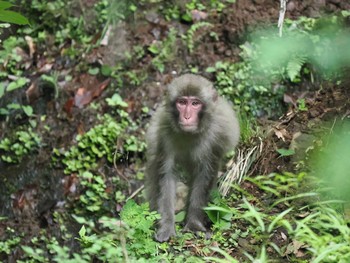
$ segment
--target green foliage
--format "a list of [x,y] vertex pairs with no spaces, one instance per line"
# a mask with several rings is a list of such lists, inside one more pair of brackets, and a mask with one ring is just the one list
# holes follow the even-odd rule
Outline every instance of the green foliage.
[[21,69],[18,63],[22,61],[22,57],[16,53],[16,47],[24,43],[24,39],[22,38],[18,38],[11,36],[2,42],[2,48],[0,51],[0,62],[3,66],[6,71],[2,72],[0,72],[0,77],[5,77],[9,74],[13,74],[19,77],[22,73]]
[[177,31],[175,28],[171,28],[166,39],[165,40],[156,42],[151,45],[148,49],[151,53],[155,55],[155,56],[152,60],[153,65],[159,72],[163,73],[165,69],[165,63],[172,60],[173,57],[176,53],[176,39]]
[[31,245],[21,246],[24,254],[19,262],[57,262],[86,263],[98,260],[102,262],[158,262],[162,259],[158,254],[158,243],[153,240],[154,231],[152,230],[155,220],[159,219],[159,215],[154,212],[149,212],[148,204],[137,205],[134,201],[130,200],[125,205],[120,215],[120,219],[103,216],[96,222],[90,219],[73,215],[77,222],[83,225],[79,232],[79,237],[76,238],[80,245],[79,250],[72,252],[71,248],[61,243],[54,237],[47,238],[45,235],[40,238],[35,238],[31,240]]
[[295,154],[295,151],[293,149],[289,149],[281,148],[276,150],[280,155],[281,156],[283,157],[290,156]]
[[131,12],[134,6],[132,2],[133,1],[128,1],[124,0],[120,1],[110,0],[101,0],[96,3],[95,6],[98,16],[98,20],[99,24],[104,25],[105,25],[105,28],[104,33],[108,26],[115,24],[121,20],[125,19]]
[[[212,250],[217,253],[224,257],[224,259],[215,257],[206,257],[205,260],[210,262],[227,263],[236,263],[240,262],[238,261],[231,256],[225,251],[217,247],[211,247],[211,251]],[[254,262],[253,260],[252,262]]]
[[[314,79],[312,73],[316,68],[319,75],[327,78],[339,76],[340,69],[349,64],[350,60],[350,52],[345,47],[350,46],[350,33],[342,26],[345,24],[343,16],[332,16],[317,19],[301,17],[297,21],[292,21],[287,19],[285,25],[288,30],[284,33],[283,37],[277,37],[273,31],[265,31],[256,33],[253,37],[253,41],[256,45],[256,49],[258,56],[255,64],[256,68],[268,75],[275,71],[279,71],[282,77],[286,79],[289,78],[292,82],[296,82],[300,81],[300,76],[305,73],[310,75],[311,82]],[[303,72],[303,68],[308,70]]]
[[14,136],[9,138],[5,138],[0,141],[0,151],[2,152],[1,157],[2,160],[9,163],[19,163],[23,157],[27,155],[36,149],[40,146],[41,140],[39,136],[35,132],[34,133],[30,127],[26,130],[21,130],[16,132]]
[[191,0],[186,3],[186,9],[184,15],[183,13],[181,17],[184,21],[191,22],[192,18],[191,11],[195,10],[206,11],[214,10],[217,12],[222,12],[222,11],[229,3],[233,3],[236,1],[234,0],[211,0],[207,1]]
[[127,82],[133,85],[138,86],[142,84],[140,83],[143,83],[147,77],[147,73],[144,71],[138,72],[131,70],[130,71],[126,71],[124,74],[127,80]]
[[[9,115],[12,111],[21,110],[30,118],[33,114],[33,109],[31,106],[27,105],[22,105],[18,103],[12,102],[14,103],[9,103],[0,108],[0,115]],[[2,97],[9,96],[11,92],[12,91],[21,88],[22,88],[30,81],[26,78],[18,78],[17,80],[10,83],[9,83],[6,88],[4,85],[5,84],[0,82],[0,100]]]
[[103,207],[104,201],[108,200],[108,196],[106,192],[106,186],[104,180],[101,176],[94,175],[90,172],[86,171],[87,172],[84,172],[80,175],[81,181],[80,180],[82,186],[84,186],[84,193],[80,195],[80,200],[84,208],[85,209],[93,213],[100,211]]
[[350,229],[347,223],[348,223],[340,213],[326,206],[320,206],[314,208],[308,216],[301,220],[296,221],[296,227],[294,231],[295,238],[300,242],[307,245],[308,249],[313,256],[312,262],[328,262],[333,263],[343,262],[341,263],[349,262],[350,258]]
[[115,107],[117,106],[126,107],[129,105],[124,101],[123,101],[122,97],[117,93],[115,93],[111,98],[107,98],[106,101],[109,106]]
[[151,255],[156,255],[156,243],[153,239],[154,231],[151,229],[155,222],[155,220],[160,218],[156,212],[149,212],[149,207],[147,203],[137,205],[133,200],[129,200],[124,206],[122,210],[120,215],[122,221],[128,225],[132,230],[128,237],[130,242],[130,249],[136,256]]
[[199,22],[194,24],[193,24],[186,33],[185,35],[182,35],[182,37],[185,41],[190,53],[192,53],[195,47],[195,40],[197,40],[197,41],[199,40],[195,38],[195,33],[201,28],[205,27],[210,28],[208,27],[213,27],[213,25],[207,22]]
[[105,231],[101,232],[97,232],[92,228],[93,224],[87,222],[82,218],[77,218],[78,222],[83,223],[88,223],[88,225],[82,227],[79,233],[79,238],[82,248],[82,254],[89,258],[96,258],[103,261],[114,261],[118,258],[117,262],[158,262],[159,258],[157,255],[157,244],[153,239],[154,232],[151,227],[159,217],[155,212],[149,212],[148,204],[137,205],[134,201],[130,200],[125,205],[120,215],[120,220],[106,217],[102,217],[99,221]]
[[230,210],[226,200],[222,198],[218,192],[214,191],[212,195],[213,195],[212,199],[212,203],[208,204],[210,205],[204,209],[206,212],[209,218],[214,225],[214,229],[225,230],[230,229],[231,225],[231,221],[233,214]]
[[5,1],[0,1],[0,22],[4,22],[16,24],[21,25],[29,24],[27,18],[16,12],[7,10],[8,9],[13,6],[13,5]]
[[[282,95],[285,89],[283,82],[291,81],[296,83],[301,81],[301,76],[309,76],[312,83],[314,80],[313,73],[315,68],[321,69],[320,74],[327,77],[338,74],[340,68],[350,63],[350,53],[345,46],[350,46],[350,34],[340,26],[342,19],[338,17],[332,17],[328,19],[308,19],[303,17],[296,21],[288,21],[289,31],[281,38],[276,36],[275,32],[265,31],[252,34],[252,41],[250,45],[246,44],[242,46],[242,62],[232,63],[219,61],[214,66],[207,68],[207,72],[215,73],[216,85],[220,93],[233,101],[241,110],[249,112],[256,116],[266,115],[272,116],[278,116],[283,112]],[[299,110],[307,110],[304,103],[300,101]],[[192,44],[188,44],[191,51]]]
[[[232,230],[237,227],[245,229],[246,233],[238,230],[228,239],[221,239],[220,234],[215,234],[213,238],[224,247],[236,247],[239,238],[254,241],[255,253],[250,249],[244,253],[250,261],[259,260],[265,263],[275,259],[267,257],[267,250],[274,250],[282,258],[287,255],[290,260],[298,262],[297,251],[302,248],[307,250],[308,257],[313,262],[348,262],[350,258],[350,249],[348,245],[350,241],[350,228],[343,215],[325,203],[318,202],[318,193],[308,192],[303,192],[311,182],[315,179],[304,173],[298,174],[286,173],[284,174],[271,174],[267,176],[247,177],[248,182],[254,184],[249,188],[253,189],[260,194],[254,196],[237,186],[233,187],[239,192],[241,202],[233,207],[220,207],[215,209],[232,215]],[[284,229],[284,233],[290,241],[287,245],[282,246],[273,242],[275,235]],[[226,251],[217,251],[227,259],[229,255],[224,253]],[[300,201],[306,205],[300,209]],[[274,208],[279,205],[278,213]],[[274,203],[268,203],[274,199]],[[298,212],[295,207],[299,207]]]
[[324,138],[324,144],[319,152],[315,153],[313,157],[313,168],[317,177],[321,179],[324,185],[328,188],[327,195],[339,199],[350,201],[350,193],[349,189],[350,179],[350,163],[348,157],[350,154],[350,122],[345,122],[341,128],[335,129],[331,135]]
[[[91,129],[83,135],[78,135],[76,139],[77,145],[73,146],[63,154],[63,162],[66,167],[64,172],[68,174],[77,172],[81,173],[92,170],[96,168],[98,160],[105,157],[111,163],[116,159],[122,158],[122,152],[116,152],[115,145],[117,140],[121,141],[125,140],[125,144],[123,146],[124,150],[130,152],[142,152],[145,148],[145,143],[141,141],[134,136],[125,135],[126,129],[130,127],[131,123],[126,112],[120,110],[119,113],[122,114],[123,120],[118,123],[111,115],[105,115],[102,119],[102,123]],[[119,99],[117,94],[113,99],[113,97],[107,102],[111,105],[125,105]],[[58,157],[62,157],[62,152],[55,148],[54,152],[55,156],[54,160]]]
[[296,78],[300,76],[300,74],[301,70],[307,59],[302,55],[296,55],[292,57],[291,57],[287,64],[286,68],[286,72],[289,78],[292,82],[296,82],[301,80]]
[[239,121],[240,133],[240,141],[245,145],[249,145],[250,142],[251,144],[251,139],[258,136],[259,134],[259,129],[255,118],[250,115],[252,114],[248,114],[247,111],[239,111],[237,116]]
[[301,111],[307,111],[308,109],[306,105],[306,102],[304,98],[301,98],[297,100],[298,110]]
[[281,87],[277,89],[272,89],[272,83],[267,79],[263,79],[258,77],[253,70],[251,64],[247,61],[232,63],[219,61],[213,66],[206,69],[207,72],[215,73],[215,84],[220,94],[233,101],[233,103],[243,111],[248,112],[256,116],[260,116],[267,113],[267,115],[272,116],[279,114],[282,110],[281,99],[284,89]]
[[17,234],[15,230],[10,228],[7,228],[6,231],[4,231],[8,236],[6,240],[2,240],[2,238],[1,237],[0,244],[0,254],[3,253],[10,255],[15,248],[20,244],[21,240],[21,238],[17,236]]
[[[24,0],[22,0],[21,7],[22,5],[23,10],[27,11],[26,15],[31,22],[32,27],[24,29],[25,33],[32,36],[38,40],[38,44],[47,41],[47,36],[54,36],[54,40],[56,44],[60,44],[68,40],[74,39],[80,43],[89,43],[92,38],[88,34],[89,29],[93,26],[98,27],[97,20],[92,19],[89,21],[85,21],[83,15],[86,10],[79,10],[83,5],[79,6],[78,2],[70,0],[66,1],[62,0],[55,1],[41,0],[34,0],[29,2]],[[73,12],[81,12],[81,14],[73,14]]]

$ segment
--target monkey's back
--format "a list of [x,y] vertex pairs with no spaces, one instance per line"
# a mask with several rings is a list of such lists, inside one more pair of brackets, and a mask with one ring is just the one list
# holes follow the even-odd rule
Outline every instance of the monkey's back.
[[215,110],[214,116],[217,116],[213,120],[214,124],[212,125],[217,128],[214,132],[222,135],[225,139],[227,146],[227,151],[234,147],[238,144],[240,133],[239,123],[236,114],[231,105],[225,98],[219,97],[216,105]]

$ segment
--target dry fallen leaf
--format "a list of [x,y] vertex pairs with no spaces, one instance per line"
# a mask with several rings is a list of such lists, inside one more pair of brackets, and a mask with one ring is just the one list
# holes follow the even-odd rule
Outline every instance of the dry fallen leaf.
[[284,142],[285,140],[285,139],[290,137],[286,129],[281,129],[273,128],[275,134],[278,138],[283,140]]
[[28,102],[31,103],[32,103],[40,97],[41,95],[38,85],[38,83],[37,81],[33,81],[29,87],[26,91],[26,97]]
[[192,18],[194,21],[198,21],[206,19],[208,16],[208,14],[202,11],[196,10],[197,9],[191,11]]
[[70,118],[72,115],[72,108],[74,104],[74,100],[75,99],[71,98],[65,103],[64,108],[64,110],[67,114]]
[[34,42],[32,37],[29,36],[25,36],[25,39],[29,48],[29,54],[30,58],[33,58],[33,56],[36,50]]
[[110,79],[108,79],[104,81],[97,86],[96,86],[92,89],[89,90],[87,87],[82,87],[78,89],[75,95],[74,100],[74,105],[78,107],[78,108],[82,108],[84,106],[88,104],[95,98],[100,96],[102,92],[108,85],[110,81]]

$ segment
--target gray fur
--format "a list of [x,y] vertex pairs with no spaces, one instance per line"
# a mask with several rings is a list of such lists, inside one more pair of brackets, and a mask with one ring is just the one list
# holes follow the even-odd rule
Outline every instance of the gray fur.
[[[210,191],[216,183],[216,179],[220,166],[220,162],[225,153],[237,145],[239,137],[239,125],[231,105],[224,99],[218,96],[211,82],[201,76],[190,74],[185,74],[173,80],[168,87],[168,94],[163,104],[157,110],[153,117],[146,135],[148,149],[145,187],[147,196],[151,209],[157,211],[161,214],[156,239],[161,242],[166,241],[175,234],[175,213],[176,181],[183,180],[189,187],[189,193],[187,203],[187,212],[185,230],[196,231],[206,231],[206,216],[202,208],[206,206],[209,200]],[[198,128],[195,132],[183,132],[176,117],[175,101],[178,96],[196,96],[205,104]]]

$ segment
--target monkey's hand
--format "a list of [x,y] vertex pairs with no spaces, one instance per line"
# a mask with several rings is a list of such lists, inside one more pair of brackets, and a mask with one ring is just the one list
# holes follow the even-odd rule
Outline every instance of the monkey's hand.
[[163,226],[159,228],[155,236],[155,239],[159,242],[164,242],[169,240],[170,238],[171,237],[176,235],[175,229],[174,226]]

